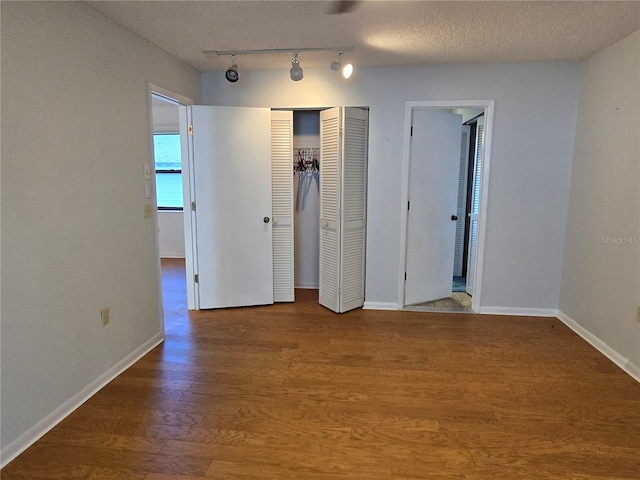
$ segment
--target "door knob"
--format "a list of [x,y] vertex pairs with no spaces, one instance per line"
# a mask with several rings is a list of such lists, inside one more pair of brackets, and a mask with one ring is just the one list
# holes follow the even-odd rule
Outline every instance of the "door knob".
[[265,222],[263,223],[269,223],[270,219],[269,217],[264,217],[263,221]]
[[457,221],[458,217],[456,215],[452,215],[451,218],[452,221]]

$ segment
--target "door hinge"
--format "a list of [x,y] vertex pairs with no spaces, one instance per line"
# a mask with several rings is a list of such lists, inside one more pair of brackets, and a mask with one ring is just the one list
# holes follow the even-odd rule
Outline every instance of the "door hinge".
[[410,129],[410,136],[413,136],[413,126],[411,126]]
[[190,125],[188,127],[188,135],[191,136],[193,135],[193,127],[194,126]]
[[194,201],[192,202],[191,203],[191,210],[195,212],[196,210],[196,202]]
[[408,201],[408,210],[410,210],[410,201]]
[[194,277],[194,281],[195,283],[199,283],[199,274],[195,274]]
[[407,272],[404,272],[404,279],[406,282],[407,278]]

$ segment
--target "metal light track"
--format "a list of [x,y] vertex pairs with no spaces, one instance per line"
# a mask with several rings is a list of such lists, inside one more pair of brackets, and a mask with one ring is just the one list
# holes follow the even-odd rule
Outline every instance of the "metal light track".
[[278,49],[245,50],[219,51],[213,50],[203,51],[204,55],[208,57],[239,55],[262,54],[280,54],[287,53],[291,54],[295,53],[312,52],[316,53],[331,52],[349,52],[354,50],[354,47],[345,47],[343,48],[335,47],[329,48],[300,48]]

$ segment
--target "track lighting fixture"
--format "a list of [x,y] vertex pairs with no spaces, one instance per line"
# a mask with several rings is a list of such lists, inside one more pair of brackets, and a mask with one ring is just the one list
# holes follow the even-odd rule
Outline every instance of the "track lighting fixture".
[[345,79],[349,79],[353,72],[353,65],[349,63],[343,65],[342,62],[343,54],[342,51],[339,55],[339,59],[338,62],[331,62],[331,69],[335,71],[340,71]]
[[291,80],[295,81],[299,81],[303,79],[303,71],[300,65],[297,52],[294,52],[292,60],[292,66],[290,70],[290,76]]
[[354,47],[337,47],[335,48],[305,48],[283,49],[242,50],[226,51],[218,51],[212,50],[203,52],[205,56],[210,57],[229,55],[232,57],[232,65],[225,71],[225,77],[229,82],[234,83],[239,80],[238,68],[235,62],[235,55],[268,54],[275,54],[292,53],[293,57],[291,61],[290,78],[294,81],[299,81],[303,79],[303,70],[300,65],[298,57],[299,52],[314,53],[339,52],[339,61],[331,64],[333,70],[340,71],[345,78],[349,78],[354,70],[351,64],[342,64],[343,53],[353,51]]
[[235,62],[235,54],[231,54],[232,59],[232,63],[231,67],[228,68],[225,74],[225,78],[230,82],[233,83],[237,82],[239,78],[238,69],[238,68]]

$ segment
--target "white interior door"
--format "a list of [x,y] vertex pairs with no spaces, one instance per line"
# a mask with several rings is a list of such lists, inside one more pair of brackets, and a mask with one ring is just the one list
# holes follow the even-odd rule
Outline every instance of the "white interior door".
[[196,238],[199,305],[200,309],[267,304],[273,303],[273,283],[271,201],[271,109],[252,108],[192,106],[193,133],[192,140],[195,211],[195,234]]
[[410,163],[409,172],[409,202],[408,207],[405,300],[406,305],[417,304],[451,296],[452,292],[459,170],[462,123],[462,115],[423,109],[415,109],[413,113]]
[[473,296],[475,281],[478,234],[478,216],[480,204],[480,197],[483,162],[484,132],[484,116],[478,118],[476,133],[476,149],[474,158],[472,196],[470,214],[468,252],[466,291],[469,295]]
[[294,236],[293,213],[293,111],[272,111],[271,116],[271,155],[273,235],[273,280],[274,302],[294,302]]
[[366,190],[368,111],[356,108],[339,107],[323,111],[320,115],[320,141],[321,145],[320,170],[320,236],[319,303],[336,312],[341,313],[362,306],[364,301],[366,209]]

